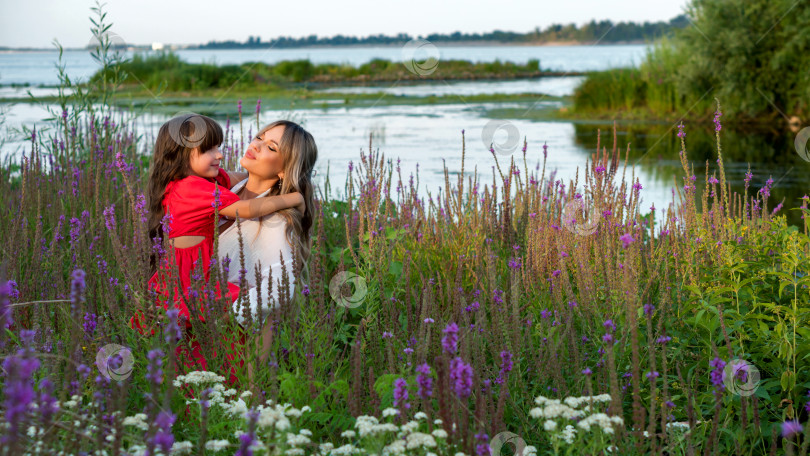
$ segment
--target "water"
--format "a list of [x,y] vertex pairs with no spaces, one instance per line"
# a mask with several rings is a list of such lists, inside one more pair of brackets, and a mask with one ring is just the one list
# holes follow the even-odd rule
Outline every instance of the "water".
[[[482,103],[470,104],[459,103],[439,106],[407,105],[355,108],[308,109],[295,111],[295,116],[316,138],[319,150],[316,180],[322,187],[328,164],[333,197],[343,198],[349,162],[359,163],[361,150],[368,152],[369,134],[374,133],[373,149],[379,148],[395,165],[398,160],[405,186],[411,174],[418,175],[420,198],[446,191],[443,170],[445,163],[451,173],[451,184],[455,184],[457,174],[461,169],[462,129],[466,138],[465,174],[469,177],[476,167],[483,184],[491,185],[495,160],[488,149],[490,139],[481,138],[490,119],[488,109],[510,107],[525,109],[525,104]],[[783,200],[790,223],[801,224],[799,212],[787,209],[801,205],[799,199],[810,187],[807,170],[810,164],[800,159],[793,149],[793,135],[775,132],[735,132],[724,128],[722,136],[726,175],[734,191],[742,193],[744,189],[743,178],[750,162],[754,174],[749,195],[761,188],[769,177],[775,181],[769,209]],[[551,170],[558,170],[556,178],[573,179],[579,171],[580,183],[585,164],[595,150],[597,130],[602,129],[602,145],[612,148],[611,124],[532,121],[516,116],[498,121],[511,124],[519,134],[520,144],[513,154],[496,155],[503,170],[513,156],[523,169],[520,147],[524,135],[528,141],[527,163],[531,170],[542,164],[542,144],[548,144],[547,178]],[[645,214],[654,203],[659,215],[673,200],[673,188],[683,185],[683,171],[678,159],[679,141],[671,125],[619,125],[619,149],[623,160],[628,141],[631,145],[629,158],[628,181],[632,172],[641,183],[641,211]],[[710,122],[705,126],[687,128],[687,152],[698,179],[697,183],[702,189],[706,161],[710,166],[710,175],[717,170],[713,126]],[[38,120],[46,114],[42,108],[20,103],[12,109],[8,119],[17,124],[44,126]],[[138,128],[150,139],[165,117],[146,115],[138,121]],[[3,154],[19,154],[31,146],[24,141],[15,141],[3,147]],[[497,146],[507,139],[508,128],[501,128],[490,138]],[[266,110],[261,113],[262,122],[267,122],[289,113]],[[245,123],[245,135],[255,131],[255,119],[247,119]],[[538,107],[558,107],[559,101],[540,101]],[[392,192],[395,197],[396,175],[395,171]]]
[[[491,184],[495,161],[488,149],[490,141],[498,144],[506,140],[509,128],[528,139],[527,165],[532,168],[542,162],[542,144],[549,145],[547,171],[557,169],[557,178],[571,179],[584,170],[585,163],[595,150],[597,130],[601,129],[604,146],[612,147],[611,124],[534,121],[524,118],[529,109],[558,108],[562,102],[538,97],[536,104],[528,103],[469,103],[464,96],[492,93],[543,93],[551,95],[569,95],[581,80],[580,76],[513,81],[484,81],[407,85],[382,85],[371,87],[332,88],[325,91],[376,92],[415,96],[446,95],[459,97],[456,104],[411,106],[337,107],[296,110],[295,115],[315,137],[319,148],[317,181],[322,185],[328,163],[334,197],[342,199],[349,161],[359,162],[361,149],[367,151],[369,133],[374,133],[374,145],[395,163],[399,157],[404,184],[418,169],[420,198],[446,191],[442,165],[449,168],[453,185],[461,168],[462,129],[466,134],[465,174],[469,175],[476,166],[484,183]],[[775,182],[769,209],[783,200],[790,223],[801,224],[800,213],[786,209],[801,205],[799,199],[810,187],[809,165],[793,149],[794,132],[750,129],[740,132],[724,128],[722,133],[725,173],[735,192],[744,192],[743,178],[750,162],[754,174],[749,195],[761,188],[770,176]],[[641,207],[644,214],[653,203],[660,214],[673,200],[674,187],[683,185],[683,171],[677,154],[681,147],[673,125],[619,123],[619,146],[622,159],[627,143],[631,144],[629,161],[643,187]],[[644,46],[618,46],[532,47],[505,46],[466,48],[441,48],[443,58],[498,59],[520,62],[540,56],[543,68],[555,64],[564,71],[593,70],[632,60],[643,54]],[[398,48],[342,48],[325,50],[233,51],[181,51],[182,56],[192,61],[215,60],[224,64],[260,59],[268,61],[308,57],[315,61],[363,62],[373,57],[398,58]],[[47,111],[37,104],[0,104],[0,114],[4,119],[0,142],[0,157],[19,156],[31,146],[18,130],[23,126],[43,128]],[[15,75],[30,83],[53,83],[55,72],[48,62],[49,53],[0,54],[3,78]],[[713,123],[687,127],[687,152],[702,189],[706,161],[712,174],[717,168]],[[138,120],[138,129],[152,136],[165,117],[148,115]],[[65,53],[75,65],[72,71],[93,70],[93,64],[83,52]],[[482,138],[486,124],[494,119],[508,127],[498,129],[491,138]],[[2,88],[0,97],[25,97],[25,89]],[[289,113],[265,110],[260,119],[267,122]],[[245,134],[255,129],[255,120],[247,120]],[[503,170],[511,155],[498,155]],[[513,156],[523,165],[519,145]],[[40,96],[54,89],[35,89]]]
[[355,93],[384,93],[393,95],[416,96],[420,97],[431,96],[445,96],[449,95],[466,96],[497,93],[502,94],[517,94],[530,93],[545,94],[555,96],[564,96],[572,94],[574,90],[582,81],[585,77],[577,76],[568,76],[566,77],[553,77],[507,81],[446,82],[434,84],[425,84],[393,86],[336,87],[320,90],[324,92]]
[[[541,68],[565,72],[584,72],[623,66],[631,66],[639,64],[647,49],[647,45],[601,45],[597,46],[438,46],[439,59],[457,59],[478,62],[491,62],[497,60],[524,64],[531,59],[539,59]],[[403,60],[402,48],[398,46],[382,47],[346,47],[250,50],[181,50],[175,51],[183,60],[194,63],[239,64],[249,62],[275,63],[286,60],[308,59],[314,63],[344,63],[357,66],[376,58],[398,61]],[[57,51],[44,52],[0,52],[0,84],[55,85],[59,83],[55,68],[58,58]],[[63,56],[66,71],[72,80],[86,80],[99,69],[88,51],[64,51]],[[416,54],[417,60],[427,57]]]

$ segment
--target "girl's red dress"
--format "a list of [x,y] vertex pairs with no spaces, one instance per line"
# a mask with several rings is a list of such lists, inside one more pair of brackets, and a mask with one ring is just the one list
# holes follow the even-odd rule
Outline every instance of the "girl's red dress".
[[[200,297],[189,298],[189,288],[192,283],[191,277],[199,262],[203,263],[204,279],[208,282],[211,259],[217,257],[213,249],[213,237],[216,224],[214,218],[214,206],[217,200],[215,193],[215,181],[217,185],[219,208],[226,207],[240,200],[238,196],[229,190],[232,185],[226,171],[219,169],[218,175],[212,181],[198,176],[190,176],[169,183],[166,188],[162,204],[165,213],[171,216],[168,233],[164,233],[169,239],[181,236],[201,236],[205,239],[198,244],[187,248],[172,248],[179,273],[179,281],[187,303],[198,303],[199,318],[203,321],[205,312]],[[174,305],[179,311],[180,320],[185,322],[186,334],[190,339],[191,351],[184,343],[177,347],[178,363],[185,365],[188,370],[209,370],[207,361],[200,351],[200,344],[191,332],[190,314],[186,304],[180,299],[179,290],[175,288],[175,300]],[[165,265],[149,279],[149,288],[158,292],[158,303],[168,310],[168,301],[171,295],[166,284],[161,281],[161,274],[166,278],[171,277],[169,266]],[[224,368],[230,370],[229,385],[236,382],[235,367],[231,363],[237,353],[233,341],[226,357],[229,361]],[[229,298],[228,302],[233,302],[239,294],[239,286],[229,282],[226,294]],[[144,330],[137,315],[132,317],[131,326],[144,335]],[[215,294],[219,299],[221,293],[217,282]],[[244,345],[244,335],[239,342]],[[244,363],[240,359],[239,366]],[[230,305],[226,308],[230,311]]]

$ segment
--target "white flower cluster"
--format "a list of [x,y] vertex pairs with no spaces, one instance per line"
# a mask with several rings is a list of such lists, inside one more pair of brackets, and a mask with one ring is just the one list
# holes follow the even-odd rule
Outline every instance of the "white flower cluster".
[[[394,437],[394,440],[388,442],[382,449],[381,456],[399,456],[407,454],[414,450],[426,456],[433,454],[428,450],[439,446],[436,439],[447,439],[448,433],[439,426],[430,433],[418,432],[421,422],[413,420],[399,426],[393,423],[381,423],[379,419],[373,416],[364,415],[357,418],[355,425],[357,432],[348,430],[341,433],[341,437],[352,439],[356,436],[362,439],[368,436],[374,438],[381,437],[385,439]],[[348,445],[330,451],[329,456],[336,455],[351,454],[357,452],[364,453],[363,449]],[[383,411],[383,416],[388,417],[399,414],[397,409],[389,408]],[[428,416],[423,412],[418,412],[414,417],[419,420],[427,420]],[[435,423],[440,426],[441,420],[437,419]],[[390,433],[396,432],[395,436]]]
[[122,424],[125,426],[133,426],[139,429],[146,431],[149,427],[145,420],[147,419],[147,415],[143,413],[139,413],[132,416],[125,417]]
[[611,417],[603,413],[596,413],[585,418],[578,422],[577,426],[586,431],[589,431],[592,425],[596,425],[600,427],[602,431],[609,434],[613,434],[616,427],[621,427],[624,423],[622,418],[618,416]]
[[178,376],[174,379],[173,384],[176,387],[181,387],[185,384],[194,385],[213,383],[220,383],[224,382],[225,378],[213,372],[205,371],[193,371],[185,375]]
[[560,438],[569,444],[572,444],[576,436],[576,432],[575,428],[571,425],[567,425],[561,433]]
[[332,455],[350,455],[358,453],[362,451],[351,444],[347,444],[340,447],[331,450],[329,454]]
[[75,408],[81,400],[81,397],[77,395],[73,395],[70,399],[63,404],[60,404],[66,409]]
[[[595,396],[571,397],[566,397],[563,402],[570,407],[577,408],[581,405],[585,404],[589,404],[592,402],[608,402],[611,400],[611,396],[608,394],[603,394]],[[536,400],[540,398],[546,399],[541,396],[539,396]]]
[[405,454],[406,448],[406,441],[402,439],[398,439],[387,445],[383,449],[382,456],[390,456],[401,455]]
[[193,447],[192,443],[189,441],[183,441],[179,442],[176,442],[172,445],[171,452],[172,455],[179,455],[190,454]]
[[436,441],[432,435],[418,432],[415,432],[408,434],[406,441],[407,442],[406,447],[409,449],[413,449],[423,447],[431,448],[436,447]]
[[299,434],[287,433],[286,436],[286,441],[288,445],[293,446],[302,446],[311,443],[311,441],[304,431],[309,432],[308,430],[300,430]]
[[205,449],[216,452],[226,449],[231,443],[227,440],[208,440],[205,445]]
[[687,432],[690,428],[689,423],[685,422],[672,422],[666,424],[666,428],[668,431],[673,430],[683,432]]
[[530,410],[530,414],[534,419],[548,418],[546,419],[561,418],[567,419],[569,420],[582,417],[585,415],[585,411],[575,409],[567,405],[563,404],[558,400],[552,400],[544,398],[540,397],[545,400],[542,403],[536,400],[536,403],[544,407],[537,407]]
[[[592,427],[596,426],[605,434],[614,434],[617,429],[624,426],[624,420],[619,416],[610,416],[601,412],[590,414],[593,410],[592,404],[609,402],[612,398],[608,393],[595,396],[567,397],[562,401],[555,399],[550,399],[539,395],[534,402],[539,406],[530,410],[530,414],[534,419],[544,419],[543,430],[554,433],[558,428],[557,419],[572,420],[576,422],[576,426],[585,431],[591,431]],[[573,424],[567,424],[561,432],[553,434],[554,438],[560,439],[571,445],[575,439],[577,431]]]
[[375,435],[387,432],[395,432],[400,429],[395,424],[389,423],[379,423],[379,420],[373,416],[363,415],[358,417],[355,424],[360,438],[362,438],[368,435]]

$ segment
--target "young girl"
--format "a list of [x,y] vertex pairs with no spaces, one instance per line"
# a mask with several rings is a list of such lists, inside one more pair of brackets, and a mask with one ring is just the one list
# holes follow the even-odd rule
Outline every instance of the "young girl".
[[[171,252],[166,252],[165,258],[174,258],[174,265],[164,260],[161,265],[152,264],[154,273],[149,281],[149,288],[157,292],[159,304],[168,309],[172,291],[176,299],[170,304],[178,310],[180,319],[185,322],[187,336],[191,337],[192,353],[182,344],[178,347],[178,360],[192,370],[207,370],[207,363],[199,349],[199,342],[190,334],[191,324],[189,320],[196,314],[202,322],[206,312],[201,303],[206,290],[199,294],[191,288],[193,271],[201,265],[206,283],[209,278],[209,269],[213,253],[213,239],[216,222],[213,218],[216,204],[221,215],[232,218],[238,217],[246,219],[267,215],[282,209],[296,207],[303,212],[304,199],[300,193],[292,193],[242,202],[239,197],[230,191],[232,177],[218,165],[223,157],[218,148],[224,139],[222,129],[214,120],[202,115],[190,114],[173,118],[160,128],[156,141],[148,185],[149,215],[149,234],[152,239],[168,236]],[[238,285],[229,283],[225,292],[229,303],[235,300],[239,292]],[[179,286],[171,290],[167,283],[175,266],[179,272]],[[133,327],[144,333],[136,315],[131,322]],[[235,371],[232,366],[229,384],[235,381]],[[221,292],[217,283],[215,294],[218,299]],[[163,224],[167,224],[168,233],[163,233]],[[233,360],[233,351],[226,358]]]

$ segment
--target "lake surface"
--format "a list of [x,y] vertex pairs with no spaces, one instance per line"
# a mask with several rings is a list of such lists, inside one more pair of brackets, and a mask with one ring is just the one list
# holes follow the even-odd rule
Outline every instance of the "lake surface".
[[[606,123],[533,121],[526,118],[531,109],[558,108],[562,102],[538,97],[535,103],[469,103],[464,96],[485,93],[546,93],[552,95],[569,95],[580,81],[579,76],[515,81],[482,81],[390,86],[331,88],[327,91],[381,92],[414,96],[445,95],[458,96],[458,103],[443,105],[410,105],[359,107],[330,106],[326,108],[296,110],[291,114],[315,136],[319,149],[317,181],[322,184],[328,163],[334,197],[343,198],[349,161],[359,162],[361,149],[367,151],[370,132],[374,134],[374,145],[395,163],[399,158],[404,182],[419,169],[419,197],[436,196],[444,186],[443,163],[455,174],[461,169],[462,129],[466,134],[465,174],[469,175],[476,166],[484,183],[491,184],[494,159],[488,150],[489,142],[502,143],[510,129],[528,140],[528,163],[531,168],[542,162],[542,144],[548,144],[547,171],[557,170],[557,178],[573,179],[595,150],[597,131],[602,130],[603,145],[612,146],[612,125]],[[726,175],[734,191],[743,192],[743,179],[749,163],[754,174],[749,195],[761,188],[769,177],[775,181],[769,209],[783,201],[791,223],[801,224],[800,213],[786,209],[801,205],[799,200],[810,188],[810,164],[799,157],[792,145],[796,134],[781,130],[753,129],[737,132],[725,127],[721,134]],[[646,212],[653,203],[660,213],[673,199],[674,186],[682,186],[683,171],[677,156],[680,146],[674,125],[618,123],[619,145],[623,158],[627,143],[631,144],[630,161],[642,185],[642,212]],[[644,46],[532,47],[464,48],[463,57],[479,59],[521,59],[538,58],[534,53],[545,53],[540,64],[545,67],[558,58],[558,70],[580,71],[604,68],[615,63],[629,62],[643,54]],[[0,157],[19,156],[31,146],[19,131],[22,126],[43,128],[47,112],[43,107],[26,103],[0,104],[4,120],[0,134]],[[713,125],[710,121],[705,125],[687,127],[687,153],[702,188],[706,161],[710,167],[710,174],[716,170],[716,151]],[[182,51],[181,55],[190,60],[216,59],[221,63],[255,60],[262,51]],[[330,58],[361,63],[372,57],[397,58],[398,48],[355,48],[342,50]],[[0,54],[0,60],[27,59],[43,82],[55,74],[47,53],[19,55]],[[310,49],[276,51],[262,58],[279,60],[308,57],[316,61],[326,61],[336,52]],[[138,129],[150,137],[166,119],[157,115],[145,115],[138,120]],[[262,123],[288,116],[290,112],[264,110],[261,115]],[[497,129],[492,136],[483,139],[485,126],[495,119],[505,128]],[[23,89],[3,88],[0,96],[25,95]],[[454,48],[442,48],[443,58],[457,58]],[[77,54],[71,56],[88,69],[94,64]],[[511,157],[507,155],[497,155],[503,169]],[[251,134],[255,121],[247,120],[245,134]],[[519,145],[513,155],[522,162]],[[10,73],[3,68],[0,72],[4,78]],[[42,95],[52,89],[36,89]]]
[[[496,60],[524,64],[531,59],[539,59],[541,68],[565,72],[584,72],[624,66],[633,66],[639,64],[647,49],[647,45],[597,45],[588,46],[437,46],[440,66],[442,59],[457,59],[478,62],[492,62]],[[376,58],[398,61],[403,61],[402,47],[397,46],[381,47],[348,47],[248,50],[179,50],[175,51],[183,60],[195,63],[239,64],[249,62],[275,63],[286,60],[308,59],[314,63],[343,63],[358,66]],[[55,68],[59,53],[53,52],[0,52],[0,85],[19,84],[42,85],[59,84]],[[63,52],[63,60],[67,74],[74,80],[80,79],[85,80],[97,71],[99,67],[87,51],[76,51]],[[418,53],[414,56],[422,61],[428,54],[423,56]]]

